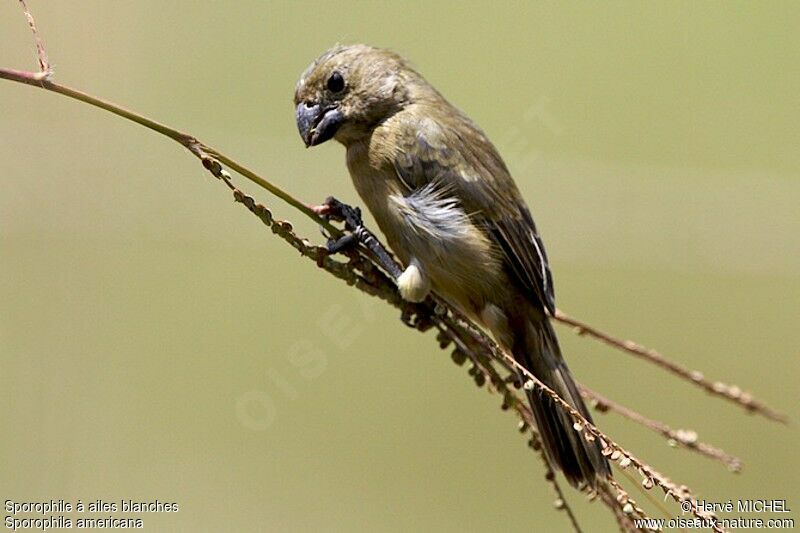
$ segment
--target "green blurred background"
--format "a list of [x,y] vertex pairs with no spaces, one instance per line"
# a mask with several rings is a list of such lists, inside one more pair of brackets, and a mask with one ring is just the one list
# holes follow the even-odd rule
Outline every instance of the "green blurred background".
[[[456,3],[101,1],[31,2],[59,80],[183,129],[257,170],[307,202],[331,195],[358,202],[345,170],[343,149],[334,143],[306,151],[295,129],[291,97],[296,79],[311,60],[334,43],[366,42],[399,50],[494,139],[536,215],[551,254],[560,308],[613,332],[638,340],[713,378],[739,384],[794,418],[788,428],[748,414],[636,360],[559,329],[572,370],[587,384],[674,427],[687,427],[746,461],[740,476],[700,456],[668,447],[662,439],[612,415],[598,415],[599,425],[646,460],[710,501],[779,497],[800,508],[797,459],[798,352],[800,305],[799,9],[795,3]],[[542,468],[495,397],[478,390],[432,339],[401,326],[395,311],[341,284],[274,238],[180,147],[138,126],[59,96],[3,81],[0,85],[0,422],[0,494],[3,500],[90,499],[178,501],[178,514],[144,515],[146,528],[159,531],[409,531],[567,530],[566,518],[554,510]],[[0,2],[0,66],[35,68],[32,39],[16,1]],[[614,531],[606,509],[569,493],[580,519],[588,531]],[[237,178],[239,183],[313,239],[322,240],[316,228],[280,202]]]

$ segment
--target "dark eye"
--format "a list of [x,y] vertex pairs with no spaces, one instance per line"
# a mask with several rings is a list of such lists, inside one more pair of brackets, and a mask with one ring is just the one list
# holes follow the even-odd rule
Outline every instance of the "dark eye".
[[342,76],[338,71],[334,71],[329,78],[327,82],[327,89],[333,93],[338,93],[343,90],[345,85],[344,80]]

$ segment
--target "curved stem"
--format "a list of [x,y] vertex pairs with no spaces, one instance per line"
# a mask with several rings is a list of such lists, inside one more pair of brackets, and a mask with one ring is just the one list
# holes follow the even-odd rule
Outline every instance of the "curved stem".
[[4,68],[0,68],[0,78],[29,85],[60,94],[104,110],[136,123],[172,139],[188,149],[198,158],[211,157],[258,185],[287,203],[333,234],[340,234],[339,230],[320,217],[305,204],[278,186],[213,148],[201,142],[194,137],[113,103],[93,96],[73,88],[50,81],[48,72],[36,73]]

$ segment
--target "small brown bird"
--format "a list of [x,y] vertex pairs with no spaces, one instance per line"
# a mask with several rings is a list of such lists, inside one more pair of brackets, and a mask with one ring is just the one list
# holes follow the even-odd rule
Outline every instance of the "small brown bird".
[[[478,126],[453,106],[399,55],[387,50],[362,45],[336,46],[316,59],[300,77],[294,96],[298,129],[306,146],[314,146],[333,138],[345,146],[347,166],[357,191],[406,269],[396,282],[403,299],[421,302],[431,290],[491,331],[495,338],[516,360],[588,419],[592,420],[562,356],[547,314],[555,312],[553,283],[544,246],[538,234],[532,216],[500,155]],[[597,441],[588,442],[573,427],[573,420],[546,395],[534,389],[527,393],[549,460],[573,485],[595,487],[611,474]]]

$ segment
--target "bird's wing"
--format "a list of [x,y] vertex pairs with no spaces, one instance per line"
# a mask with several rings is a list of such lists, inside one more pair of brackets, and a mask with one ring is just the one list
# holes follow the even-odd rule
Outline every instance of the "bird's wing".
[[529,210],[498,153],[489,140],[469,119],[456,112],[441,120],[425,116],[421,118],[409,117],[395,128],[396,147],[393,164],[398,176],[411,192],[432,184],[439,184],[447,194],[453,196],[472,219],[483,226],[502,251],[511,274],[529,293],[533,301],[554,315],[555,311],[554,289],[546,252]]

